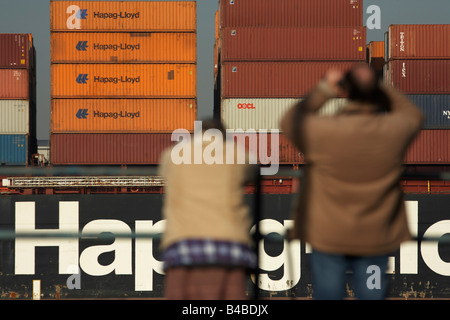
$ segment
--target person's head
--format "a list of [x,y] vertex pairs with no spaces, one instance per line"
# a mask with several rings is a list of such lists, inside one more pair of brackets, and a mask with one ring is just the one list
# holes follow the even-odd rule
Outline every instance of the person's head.
[[204,132],[210,129],[216,129],[220,131],[221,133],[225,135],[226,134],[226,130],[224,125],[223,124],[220,120],[215,119],[211,118],[213,119],[207,119],[202,121],[202,131]]
[[377,107],[376,112],[386,112],[390,110],[390,102],[386,95],[382,90],[378,82],[378,78],[374,70],[366,63],[360,63],[354,65],[350,71],[345,76],[343,80],[343,88],[347,93],[348,99],[362,103],[375,105]]

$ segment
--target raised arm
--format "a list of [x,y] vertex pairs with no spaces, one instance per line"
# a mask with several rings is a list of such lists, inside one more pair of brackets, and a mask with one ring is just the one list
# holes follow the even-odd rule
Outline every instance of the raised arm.
[[320,109],[329,99],[334,97],[341,92],[338,83],[343,77],[343,72],[333,70],[328,72],[326,76],[309,94],[306,98],[292,107],[285,115],[282,120],[280,125],[281,129],[288,139],[292,140],[299,146],[298,135],[298,129],[301,124],[302,120],[306,115],[318,112]]
[[391,104],[391,111],[392,115],[402,117],[402,122],[407,122],[413,132],[414,131],[419,130],[424,120],[424,116],[420,109],[415,106],[413,102],[404,95],[397,91],[396,89],[392,88],[383,87],[383,89],[389,97]]

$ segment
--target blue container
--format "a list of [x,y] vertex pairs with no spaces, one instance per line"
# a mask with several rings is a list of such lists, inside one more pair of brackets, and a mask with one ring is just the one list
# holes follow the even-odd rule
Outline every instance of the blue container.
[[425,116],[425,120],[424,124],[423,129],[450,129],[450,95],[408,95],[408,99],[409,98],[421,109]]
[[27,165],[28,155],[28,135],[0,135],[0,165]]

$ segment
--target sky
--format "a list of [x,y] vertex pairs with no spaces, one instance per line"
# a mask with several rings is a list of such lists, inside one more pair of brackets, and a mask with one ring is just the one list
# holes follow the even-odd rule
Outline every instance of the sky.
[[[0,33],[32,33],[37,51],[37,138],[41,140],[49,140],[50,127],[50,0],[0,0]],[[367,30],[367,41],[382,41],[389,25],[394,24],[450,24],[450,0],[364,0],[364,13],[370,5],[377,5],[381,10],[381,30]],[[219,0],[197,0],[197,44],[198,48],[197,59],[197,83],[198,117],[200,119],[213,116],[213,51],[215,27],[215,12],[218,8]],[[371,15],[366,13],[364,21],[368,20]]]

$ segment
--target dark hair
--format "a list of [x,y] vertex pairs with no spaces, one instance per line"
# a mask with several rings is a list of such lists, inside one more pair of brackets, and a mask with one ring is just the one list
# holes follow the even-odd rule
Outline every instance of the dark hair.
[[[362,103],[367,104],[376,105],[376,113],[383,113],[391,111],[391,102],[388,96],[381,87],[379,83],[378,77],[373,69],[371,69],[373,73],[373,83],[372,83],[365,87],[362,87],[358,80],[354,76],[352,72],[354,69],[350,70],[352,71],[348,71],[341,82],[341,86],[347,91],[348,95],[348,99]],[[358,69],[358,66],[354,67]]]
[[221,121],[213,118],[211,119],[206,119],[202,121],[202,130],[205,131],[211,129],[216,129],[220,131],[224,134],[226,134],[226,130],[225,127]]

